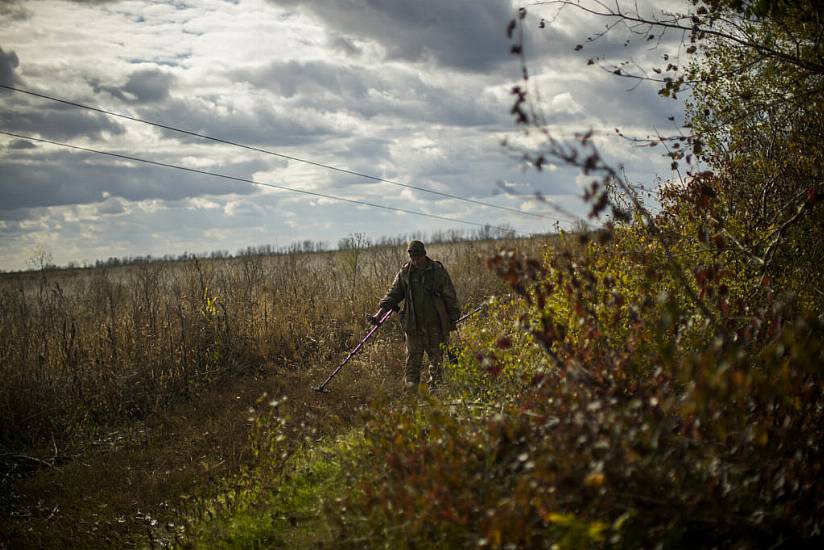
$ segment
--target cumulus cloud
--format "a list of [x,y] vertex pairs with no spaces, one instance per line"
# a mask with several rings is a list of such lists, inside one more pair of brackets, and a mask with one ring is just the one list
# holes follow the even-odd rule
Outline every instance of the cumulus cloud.
[[296,60],[274,61],[262,66],[234,70],[229,74],[235,78],[244,80],[259,87],[270,88],[277,91],[283,97],[290,98],[299,93],[310,94],[324,91],[344,100],[356,100],[364,98],[373,84],[383,88],[385,84],[367,69],[361,73],[353,67],[342,66],[335,63],[319,60],[304,62]]
[[376,117],[462,126],[502,123],[506,120],[505,112],[500,105],[491,105],[476,97],[468,102],[465,90],[455,86],[442,86],[425,82],[417,71],[402,67],[379,68],[374,66],[348,66],[322,60],[306,61],[293,60],[286,62],[276,61],[260,66],[238,68],[229,73],[233,80],[248,82],[260,88],[273,91],[286,100],[289,105],[316,109],[333,110],[353,113],[364,119]]
[[18,139],[13,139],[7,146],[8,149],[15,149],[19,150],[26,149],[33,149],[37,147],[35,144],[28,140]]
[[329,39],[329,45],[332,49],[343,52],[346,55],[350,57],[356,57],[363,54],[362,48],[352,39],[348,37],[332,33]]
[[97,213],[104,215],[114,215],[123,213],[127,210],[124,206],[123,201],[116,199],[105,200],[97,209]]
[[572,114],[580,113],[582,111],[582,107],[574,100],[570,92],[563,92],[556,95],[549,101],[549,107],[555,111],[559,111]]
[[31,16],[32,12],[23,5],[22,1],[8,0],[0,3],[0,18],[15,21],[25,20]]
[[169,91],[176,79],[172,74],[156,69],[142,69],[132,72],[129,76],[127,82],[121,87],[115,87],[101,84],[95,81],[91,82],[96,91],[105,91],[123,101],[139,103],[152,103],[161,101],[169,98]]
[[241,199],[242,200],[232,200],[226,203],[224,207],[224,213],[228,216],[240,216],[259,217],[265,213],[265,209],[255,202]]
[[105,116],[100,114],[81,111],[63,106],[34,107],[19,104],[14,111],[0,111],[0,124],[3,128],[13,132],[29,135],[33,134],[52,139],[63,140],[80,136],[100,136],[104,133],[113,134],[120,134],[125,131],[122,125]]
[[7,54],[0,46],[0,84],[12,86],[16,83],[17,79],[15,72],[15,70],[19,65],[19,61],[18,57],[14,51],[9,51]]
[[[143,117],[199,133],[246,144],[274,146],[307,144],[341,134],[345,131],[345,123],[322,110],[313,108],[285,108],[261,101],[248,105],[233,105],[230,98],[219,103],[209,98],[175,98],[150,108],[140,108],[139,113]],[[188,137],[170,130],[162,130],[163,135],[186,142],[203,142],[198,138]]]
[[389,0],[378,2],[360,2],[356,0],[270,0],[273,4],[307,11],[341,34],[375,41],[385,49],[388,60],[433,61],[444,66],[463,71],[484,71],[493,69],[510,58],[503,39],[507,22],[513,13],[511,2],[507,0],[418,0],[412,2],[405,0]]
[[[124,132],[122,125],[107,116],[97,113],[79,110],[73,107],[56,103],[49,103],[10,92],[0,93],[3,109],[0,113],[0,127],[11,132],[26,134],[35,134],[43,137],[60,140],[81,136],[99,136],[105,133],[116,135]],[[0,83],[18,86],[21,80],[14,70],[20,65],[19,57],[13,51],[6,53],[0,48]],[[12,143],[9,148],[20,148],[26,146]]]
[[[0,219],[6,219],[11,210],[64,205],[96,203],[103,198],[115,197],[131,201],[140,201],[150,199],[175,200],[202,195],[245,194],[252,193],[255,187],[251,184],[162,168],[114,161],[85,154],[78,154],[59,151],[21,157],[5,157],[0,165],[0,195],[3,199],[0,211]],[[231,164],[222,170],[247,179],[256,171],[266,165],[264,161]]]

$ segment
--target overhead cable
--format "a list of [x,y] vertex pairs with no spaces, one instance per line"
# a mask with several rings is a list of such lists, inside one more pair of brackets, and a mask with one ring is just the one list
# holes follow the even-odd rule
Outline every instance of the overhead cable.
[[111,152],[98,150],[86,147],[64,143],[42,138],[37,138],[7,131],[0,129],[0,134],[8,135],[15,138],[50,144],[66,148],[137,162],[199,174],[247,183],[328,199],[392,211],[421,216],[452,222],[481,227],[486,227],[509,233],[518,233],[509,228],[432,214],[424,212],[395,207],[316,192],[293,188],[281,185],[256,181],[249,179],[157,161]]
[[557,219],[543,214],[525,211],[520,209],[486,202],[436,190],[395,181],[306,159],[280,153],[188,130],[183,129],[112,111],[59,98],[17,87],[0,84],[0,88],[96,112],[103,114],[149,125],[195,137],[274,156],[281,158],[306,164],[375,181],[428,193],[448,198],[467,202],[483,206],[512,212],[517,214],[557,221]]

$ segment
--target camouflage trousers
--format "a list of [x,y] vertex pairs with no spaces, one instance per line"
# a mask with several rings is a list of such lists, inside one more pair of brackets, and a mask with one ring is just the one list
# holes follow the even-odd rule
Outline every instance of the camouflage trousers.
[[442,382],[443,376],[443,352],[447,342],[438,326],[406,332],[406,347],[405,380],[407,391],[416,392],[421,380],[421,368],[424,351],[426,353],[429,363],[429,376],[427,383],[432,390]]

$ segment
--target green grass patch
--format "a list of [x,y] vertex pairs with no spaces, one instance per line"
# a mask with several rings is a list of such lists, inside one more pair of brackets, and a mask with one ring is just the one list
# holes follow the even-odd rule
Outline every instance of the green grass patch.
[[[335,440],[299,450],[291,457],[282,474],[274,483],[260,479],[254,474],[248,475],[244,483],[250,489],[244,490],[233,489],[231,493],[220,497],[195,521],[190,522],[189,539],[184,545],[200,548],[220,548],[243,549],[270,548],[275,546],[306,547],[331,543],[334,537],[334,530],[325,520],[324,509],[335,504],[345,490],[345,474],[343,466],[347,457],[356,452],[363,442],[361,430],[355,429]],[[229,501],[233,502],[233,506],[224,506]]]

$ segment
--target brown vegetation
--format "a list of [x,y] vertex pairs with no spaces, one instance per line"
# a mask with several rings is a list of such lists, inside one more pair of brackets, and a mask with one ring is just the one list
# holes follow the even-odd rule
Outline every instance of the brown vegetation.
[[[3,469],[4,538],[33,546],[60,546],[68,540],[120,542],[161,518],[171,522],[181,494],[209,493],[211,481],[230,477],[253,462],[247,409],[263,394],[290,397],[286,409],[305,433],[329,433],[352,422],[359,405],[398,389],[402,348],[400,327],[391,322],[365,352],[332,383],[333,395],[324,397],[308,389],[338,362],[365,331],[364,313],[372,310],[406,257],[404,243],[372,247],[362,238],[350,248],[336,252],[243,255],[231,259],[141,263],[122,267],[6,274],[0,281],[0,374],[5,382],[0,389],[0,450]],[[483,266],[484,259],[499,246],[524,245],[533,250],[540,245],[535,240],[509,243],[471,241],[431,246],[430,256],[445,263],[467,308],[502,287]]]

